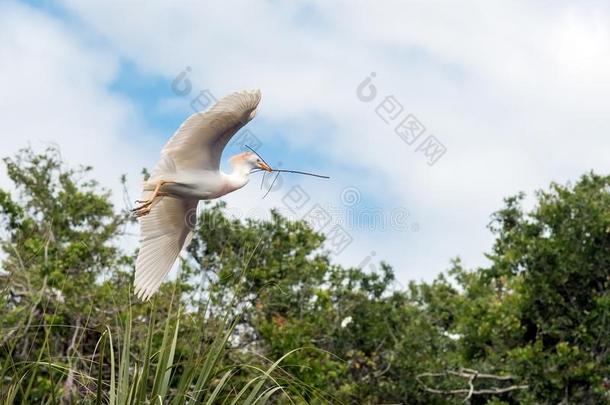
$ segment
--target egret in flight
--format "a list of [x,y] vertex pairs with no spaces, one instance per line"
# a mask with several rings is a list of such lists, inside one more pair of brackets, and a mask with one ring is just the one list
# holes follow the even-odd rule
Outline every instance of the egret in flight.
[[161,283],[172,267],[183,247],[188,245],[193,235],[194,227],[193,219],[199,201],[217,198],[243,187],[248,183],[250,173],[254,170],[273,171],[255,152],[245,152],[230,158],[232,173],[225,173],[219,169],[222,151],[233,135],[253,118],[261,98],[260,90],[236,92],[223,98],[206,111],[193,114],[186,120],[164,146],[161,152],[161,157],[148,180],[144,182],[140,205],[133,210],[140,223],[140,248],[136,263],[135,282],[135,294],[144,301],[157,291]]

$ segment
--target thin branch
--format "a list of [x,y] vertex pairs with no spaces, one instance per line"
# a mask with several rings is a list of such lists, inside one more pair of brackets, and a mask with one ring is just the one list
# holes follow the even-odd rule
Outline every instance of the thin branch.
[[469,387],[469,391],[467,397],[466,397],[464,402],[465,402],[469,401],[473,394],[474,390],[474,381],[477,377],[478,372],[476,372],[472,374],[468,380]]
[[[438,394],[451,395],[466,395],[464,401],[467,402],[475,395],[488,395],[499,394],[519,390],[529,389],[529,386],[525,384],[517,384],[504,387],[498,387],[475,389],[475,381],[485,379],[499,381],[509,381],[517,378],[510,375],[503,376],[499,375],[479,373],[477,370],[462,368],[458,370],[447,370],[441,373],[433,373],[429,372],[418,374],[415,379],[422,387],[425,391]],[[425,383],[421,378],[428,377],[430,378],[445,377],[449,375],[467,379],[468,388],[452,389],[441,389],[432,387]]]
[[269,188],[263,197],[263,199],[269,194],[273,187],[280,174],[278,171],[277,173],[271,184]]

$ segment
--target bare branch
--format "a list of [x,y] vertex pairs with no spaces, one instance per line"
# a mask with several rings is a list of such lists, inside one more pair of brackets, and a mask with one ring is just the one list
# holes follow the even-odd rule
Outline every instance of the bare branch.
[[[465,394],[465,402],[469,401],[474,395],[488,395],[499,394],[517,390],[523,390],[530,387],[524,384],[516,384],[504,387],[496,387],[475,389],[475,380],[495,380],[499,382],[504,381],[510,381],[516,379],[516,376],[506,375],[497,375],[480,373],[476,370],[464,368],[458,370],[447,370],[441,373],[434,373],[428,372],[417,375],[416,380],[422,387],[425,391],[438,394],[451,395],[460,395]],[[447,377],[448,375],[467,379],[468,388],[452,389],[442,389],[431,387],[422,380],[424,378],[430,378]]]
[[474,391],[474,380],[477,378],[478,372],[474,372],[470,377],[468,380],[469,387],[469,391],[467,397],[465,398],[465,402],[469,400],[472,396]]

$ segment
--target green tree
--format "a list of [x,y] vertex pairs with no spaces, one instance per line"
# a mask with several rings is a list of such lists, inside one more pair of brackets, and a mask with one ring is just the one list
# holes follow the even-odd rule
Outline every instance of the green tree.
[[[103,398],[105,402],[124,403],[131,397],[143,402],[153,394],[180,404],[188,397],[254,400],[266,393],[271,403],[285,403],[288,394],[297,403],[324,403],[369,404],[380,403],[437,404],[564,403],[598,404],[610,401],[610,178],[587,173],[573,186],[553,185],[537,194],[537,205],[528,212],[521,207],[523,195],[507,198],[504,208],[493,214],[490,228],[495,237],[486,268],[466,270],[458,259],[431,283],[410,283],[407,289],[396,288],[392,266],[381,262],[375,272],[337,266],[324,246],[324,238],[302,222],[293,222],[272,211],[269,221],[233,220],[225,216],[223,203],[203,205],[195,236],[174,279],[166,281],[150,303],[130,302],[134,255],[120,248],[129,214],[112,206],[108,194],[89,178],[90,168],[71,169],[62,162],[58,151],[52,148],[39,155],[28,149],[4,161],[15,190],[0,190],[0,219],[3,225],[0,282],[0,394],[27,402],[51,402]],[[113,361],[99,352],[114,341]],[[274,383],[264,379],[261,370],[270,370]],[[112,372],[117,375],[115,388],[111,391]],[[282,358],[281,366],[269,365]]]
[[[0,208],[5,234],[2,242],[4,275],[0,277],[1,295],[0,326],[2,330],[2,347],[6,350],[3,360],[5,367],[24,361],[40,358],[44,352],[56,356],[77,358],[77,349],[92,352],[97,340],[97,333],[82,333],[91,325],[104,325],[110,319],[104,311],[124,309],[119,301],[124,301],[130,278],[128,264],[130,259],[121,253],[115,242],[128,218],[122,213],[116,213],[108,198],[108,192],[99,189],[97,182],[86,179],[91,167],[72,169],[64,165],[57,149],[50,148],[41,154],[36,154],[30,149],[24,149],[13,158],[4,159],[7,175],[16,187],[12,193],[0,189]],[[46,376],[38,376],[36,381],[31,381],[36,393],[32,399],[42,398],[49,389],[50,370]],[[52,327],[66,324],[70,327]]]
[[552,184],[550,190],[538,192],[538,204],[531,213],[525,214],[518,205],[519,197],[508,200],[507,208],[496,214],[494,229],[498,237],[491,257],[494,264],[482,274],[496,282],[504,278],[513,279],[520,297],[518,304],[521,339],[518,347],[508,352],[508,356],[514,363],[515,370],[528,379],[533,397],[553,403],[600,403],[608,399],[608,389],[603,384],[610,374],[610,245],[610,177],[589,174],[582,177],[573,187]]
[[[578,403],[595,404],[608,402],[610,398],[608,383],[610,360],[609,350],[610,322],[609,290],[610,282],[610,176],[584,175],[574,186],[551,185],[550,190],[537,193],[537,204],[530,213],[521,208],[522,194],[507,199],[505,208],[494,214],[490,228],[497,237],[489,256],[491,266],[467,272],[457,260],[449,273],[455,280],[459,291],[445,296],[441,303],[432,295],[426,298],[426,312],[445,313],[447,331],[459,337],[453,359],[443,371],[464,367],[501,377],[513,376],[506,380],[476,380],[476,391],[528,386],[493,395],[489,393],[474,396],[473,400],[483,403],[492,399],[520,403]],[[467,380],[454,375],[434,380],[446,397],[464,395],[448,394],[449,389],[468,389]],[[430,286],[422,285],[418,289],[428,290]]]

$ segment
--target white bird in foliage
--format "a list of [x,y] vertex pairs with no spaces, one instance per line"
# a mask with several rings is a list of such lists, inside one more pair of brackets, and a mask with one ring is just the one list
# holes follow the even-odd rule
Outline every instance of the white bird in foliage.
[[260,90],[237,92],[224,97],[207,111],[193,114],[182,125],[162,149],[160,159],[148,180],[144,182],[141,203],[134,211],[140,222],[140,248],[136,263],[135,282],[135,294],[144,301],[157,291],[161,283],[172,267],[182,249],[190,243],[193,234],[196,211],[199,200],[214,199],[241,188],[248,183],[252,169],[272,170],[257,154],[249,152],[242,153],[232,157],[230,161],[233,171],[229,174],[220,171],[220,161],[223,150],[233,135],[254,117],[261,97]]

